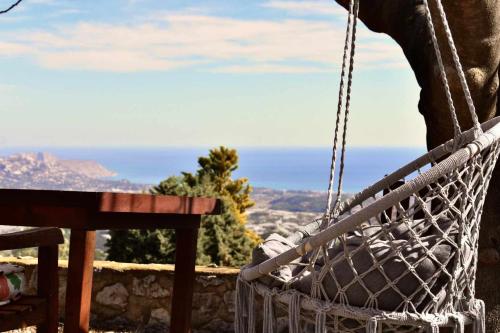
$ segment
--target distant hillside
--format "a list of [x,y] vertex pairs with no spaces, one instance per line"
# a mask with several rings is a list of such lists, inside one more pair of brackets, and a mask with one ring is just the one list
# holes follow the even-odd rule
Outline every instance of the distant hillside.
[[[255,188],[252,194],[252,198],[257,204],[248,211],[249,214],[247,226],[263,237],[275,232],[285,235],[295,232],[299,227],[309,223],[322,214],[325,209],[327,196],[326,192],[312,191],[286,190],[277,190],[265,188]],[[342,199],[345,199],[351,195],[345,194]]]
[[107,169],[103,166],[95,161],[89,160],[58,160],[58,163],[70,170],[77,173],[84,175],[91,178],[101,178],[112,177],[117,175],[116,173]]
[[[136,192],[146,191],[149,186],[144,184],[135,184],[125,180],[110,180],[105,178],[117,175],[95,161],[85,160],[66,160],[60,159],[53,155],[45,153],[21,153],[8,156],[0,157],[0,188],[35,189],[60,190],[91,191]],[[97,253],[99,258],[103,258],[101,253],[105,246],[107,231],[98,231],[96,242]],[[5,233],[17,231],[24,228],[0,225],[0,233]],[[11,255],[18,252],[7,251],[0,252],[0,256],[5,255]]]
[[95,161],[81,160],[66,160],[60,159],[53,155],[45,153],[22,153],[3,157],[0,157],[0,188],[37,189],[70,190],[91,191],[105,191],[138,192],[145,190],[147,186],[143,184],[135,184],[125,180],[110,180],[104,178],[116,175],[115,173],[107,169]]
[[[252,198],[257,202],[257,206],[261,208],[266,208],[276,210],[284,210],[292,212],[306,212],[323,213],[326,207],[327,196],[326,192],[316,191],[292,190],[277,190],[266,188],[255,188],[252,194]],[[342,200],[349,198],[352,194],[342,194]]]

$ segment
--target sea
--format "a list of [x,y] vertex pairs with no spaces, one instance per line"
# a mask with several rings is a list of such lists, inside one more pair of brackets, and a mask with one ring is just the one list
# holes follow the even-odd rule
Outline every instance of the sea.
[[[117,173],[116,179],[126,179],[132,182],[146,184],[157,184],[167,177],[185,172],[195,172],[197,168],[197,158],[208,154],[208,148],[177,147],[173,148],[143,147],[75,148],[45,147],[41,148],[31,147],[17,147],[13,148],[0,148],[0,155],[4,156],[21,152],[49,152],[62,159],[76,159],[95,160],[107,168]],[[234,177],[247,177],[251,186],[283,190],[300,190],[327,191],[332,148],[322,147],[290,147],[254,148],[244,147],[237,149],[239,156],[239,167],[234,173]],[[348,193],[355,193],[370,185],[382,177],[425,153],[425,147],[354,147],[347,150],[345,162],[344,191]]]

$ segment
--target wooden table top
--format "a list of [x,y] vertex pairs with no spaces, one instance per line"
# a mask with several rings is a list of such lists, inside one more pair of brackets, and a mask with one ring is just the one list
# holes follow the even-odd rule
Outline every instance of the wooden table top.
[[200,215],[220,214],[220,200],[212,198],[171,196],[129,193],[38,190],[0,189],[0,225],[36,226],[37,227],[48,226],[68,228],[94,229],[133,228],[177,228],[188,227],[189,217],[195,217],[193,221],[198,220]]

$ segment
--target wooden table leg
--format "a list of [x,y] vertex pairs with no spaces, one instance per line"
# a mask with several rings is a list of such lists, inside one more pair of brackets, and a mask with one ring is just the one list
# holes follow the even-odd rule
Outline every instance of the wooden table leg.
[[64,333],[87,333],[89,329],[90,310],[92,287],[93,269],[93,265],[95,245],[95,231],[79,230],[71,229],[67,282],[64,329]]
[[37,333],[57,333],[58,329],[59,315],[59,309],[58,305],[59,299],[58,295],[59,289],[58,262],[58,245],[51,245],[53,246],[40,247],[38,253],[38,279],[37,283],[38,287],[38,295],[47,299],[48,301],[48,320],[43,324],[37,326]]
[[171,310],[171,325],[170,332],[181,333],[191,333],[191,317],[192,309],[193,289],[195,277],[195,265],[197,245],[198,228],[190,229],[176,229],[176,248],[175,267],[173,291]]

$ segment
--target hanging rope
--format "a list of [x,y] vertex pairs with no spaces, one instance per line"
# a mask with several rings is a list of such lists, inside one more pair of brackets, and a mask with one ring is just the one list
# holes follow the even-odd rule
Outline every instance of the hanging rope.
[[354,18],[351,45],[350,64],[348,76],[348,81],[346,97],[346,102],[344,120],[344,125],[342,139],[342,147],[338,186],[336,202],[334,208],[334,213],[337,213],[341,199],[343,181],[345,161],[345,157],[347,141],[346,142],[347,132],[347,127],[349,116],[351,95],[352,85],[352,80],[354,68],[355,47],[356,39],[356,34],[357,20],[359,12],[359,0],[354,0]]
[[459,77],[462,89],[464,93],[470,114],[476,131],[476,135],[482,134],[483,132],[480,125],[475,108],[468,85],[458,54],[449,26],[447,19],[446,14],[442,5],[441,0],[436,0],[437,7],[443,24],[447,40],[452,53],[452,57]]
[[[327,200],[327,204],[325,214],[325,218],[322,225],[322,228],[326,227],[330,219],[334,214],[340,200],[344,170],[344,166],[346,139],[347,125],[350,103],[350,98],[352,82],[352,77],[354,62],[356,34],[356,28],[359,9],[359,0],[353,0],[349,2],[349,11],[344,50],[339,90],[339,94],[332,152]],[[334,193],[335,174],[337,163],[337,157],[338,139],[340,124],[342,116],[342,109],[344,98],[344,90],[347,62],[349,57],[349,66],[347,78],[346,105],[344,111],[344,119],[342,139],[342,146],[341,161],[337,193],[335,205],[333,201]]]
[[[424,0],[427,23],[430,32],[433,45],[437,60],[441,78],[447,100],[454,129],[454,138],[456,139],[460,136],[461,130],[451,93],[448,82],[446,73],[438,43],[432,18],[429,6],[427,0]],[[456,141],[453,150],[455,151],[458,146]]]
[[[455,68],[467,103],[468,109],[472,119],[475,135],[476,137],[483,133],[476,112],[475,108],[468,85],[458,54],[449,26],[444,9],[440,0],[436,0],[436,4],[444,29],[447,41],[450,48]],[[437,58],[441,76],[450,108],[450,111],[454,125],[455,130],[459,127],[456,112],[451,99],[451,92],[446,77],[446,72],[442,60],[441,54],[437,40],[436,34],[432,20],[432,16],[428,2],[428,0],[424,0],[427,24],[430,31],[434,49]]]
[[335,173],[337,152],[338,132],[340,126],[343,98],[345,73],[349,48],[352,22],[353,5],[353,1],[349,1],[349,10],[348,19],[345,38],[343,58],[340,81],[338,97],[338,101],[333,143],[332,154],[330,169],[327,206],[325,213],[325,217],[329,216],[332,210],[333,196],[333,190],[335,178]]

